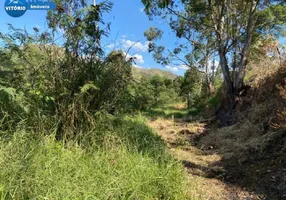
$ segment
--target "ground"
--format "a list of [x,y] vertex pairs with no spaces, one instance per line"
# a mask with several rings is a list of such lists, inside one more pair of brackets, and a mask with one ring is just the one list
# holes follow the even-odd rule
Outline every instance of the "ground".
[[[281,194],[277,194],[278,189],[271,190],[271,187],[275,187],[280,182],[274,183],[278,173],[278,179],[285,177],[286,169],[274,163],[269,163],[271,154],[264,155],[264,158],[258,162],[250,160],[257,160],[257,156],[247,156],[250,158],[246,161],[242,157],[235,159],[227,159],[229,152],[223,154],[208,142],[204,143],[209,146],[204,146],[203,142],[208,134],[215,130],[206,123],[198,122],[188,122],[183,118],[176,119],[172,118],[159,118],[154,118],[149,120],[148,124],[165,140],[169,150],[175,158],[182,162],[187,173],[190,185],[190,199],[222,200],[241,200],[284,199],[283,188]],[[282,158],[277,157],[276,162],[283,162],[285,154],[281,154]],[[273,174],[270,170],[279,170]],[[264,177],[261,181],[259,177]],[[265,187],[266,184],[270,188]]]

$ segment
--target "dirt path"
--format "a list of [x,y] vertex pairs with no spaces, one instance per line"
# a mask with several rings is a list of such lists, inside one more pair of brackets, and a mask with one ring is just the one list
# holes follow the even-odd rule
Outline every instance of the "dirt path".
[[168,119],[159,118],[148,122],[149,126],[153,129],[165,140],[170,151],[174,157],[182,162],[188,175],[189,181],[189,193],[191,199],[220,200],[252,200],[263,199],[263,197],[247,191],[240,187],[225,182],[224,179],[228,177],[221,163],[222,156],[218,154],[210,146],[208,151],[200,149],[196,146],[197,141],[207,133],[206,127],[205,129],[206,124],[200,123],[187,123],[180,120],[175,121]]

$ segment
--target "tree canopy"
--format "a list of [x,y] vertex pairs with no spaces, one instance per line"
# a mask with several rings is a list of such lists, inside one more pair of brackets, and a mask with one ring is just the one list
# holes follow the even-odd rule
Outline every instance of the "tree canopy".
[[[177,38],[182,38],[187,42],[181,44],[172,51],[168,50],[168,54],[163,56],[167,49],[162,46],[157,46],[154,42],[150,44],[150,51],[154,51],[154,58],[163,64],[169,63],[171,58],[178,59],[188,66],[192,66],[193,62],[205,63],[205,68],[207,68],[206,64],[211,57],[218,58],[220,63],[225,82],[227,94],[231,98],[242,88],[251,45],[271,34],[276,37],[278,37],[285,34],[284,28],[286,20],[286,10],[284,1],[275,0],[271,1],[267,0],[247,0],[243,1],[239,0],[197,0],[199,1],[185,0],[176,1],[168,0],[141,0],[145,7],[145,13],[152,19],[153,16],[158,16],[167,21],[170,27],[176,34]],[[162,36],[162,31],[152,26],[147,32],[146,30],[145,35],[149,41],[154,41]],[[183,54],[184,58],[179,58],[180,53],[184,50],[190,52]],[[200,64],[195,67],[201,67]]]

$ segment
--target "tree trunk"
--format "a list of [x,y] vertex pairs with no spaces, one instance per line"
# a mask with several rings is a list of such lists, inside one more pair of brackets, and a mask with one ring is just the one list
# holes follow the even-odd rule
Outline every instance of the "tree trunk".
[[211,96],[214,92],[214,88],[210,79],[211,79],[210,77],[211,75],[209,73],[209,54],[207,51],[207,55],[205,61],[206,71],[205,69],[206,74],[205,72],[206,78],[206,83],[208,91],[208,95]]
[[209,81],[207,86],[208,88],[209,96],[212,96],[214,94],[214,90],[215,90],[213,85],[211,81]]
[[249,13],[246,36],[244,43],[243,49],[242,50],[240,62],[238,68],[238,73],[237,77],[235,81],[235,89],[238,90],[243,87],[243,81],[245,74],[245,70],[247,63],[248,56],[249,54],[249,50],[251,45],[254,27],[254,18],[257,5],[257,4],[256,0],[252,0],[251,3],[251,7]]
[[187,107],[190,108],[191,108],[191,96],[190,91],[187,95],[187,99],[186,97],[187,101]]
[[226,4],[226,0],[224,0],[221,5],[221,10],[218,12],[220,13],[218,18],[217,18],[213,15],[212,14],[212,19],[214,23],[214,29],[215,29],[219,47],[218,50],[219,52],[220,64],[225,82],[226,90],[226,96],[229,101],[232,102],[233,96],[233,84],[229,70],[229,67],[227,61],[226,54],[226,50],[225,45],[224,43],[226,39],[225,36],[225,14]]
[[224,77],[226,89],[226,94],[227,98],[232,98],[233,96],[233,83],[231,79],[231,76],[229,71],[229,67],[227,63],[226,55],[224,46],[220,46],[219,49],[220,64],[222,69],[222,72]]

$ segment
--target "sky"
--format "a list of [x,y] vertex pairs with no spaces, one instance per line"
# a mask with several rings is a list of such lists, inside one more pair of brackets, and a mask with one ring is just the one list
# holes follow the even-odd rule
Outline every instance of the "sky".
[[136,66],[143,68],[158,68],[182,75],[186,69],[183,67],[162,66],[154,61],[152,54],[148,53],[148,43],[144,36],[144,32],[152,26],[158,27],[166,33],[162,41],[164,42],[163,45],[168,46],[174,46],[175,44],[174,35],[170,34],[172,33],[167,24],[162,21],[150,21],[147,16],[143,11],[144,7],[140,0],[113,0],[114,6],[112,12],[104,16],[107,21],[111,22],[111,32],[110,36],[106,42],[107,48],[114,49],[119,49],[128,50],[131,45],[132,47],[128,53],[129,54],[137,58],[136,62]]
[[[134,66],[142,68],[157,68],[169,71],[182,76],[187,68],[184,66],[163,66],[155,62],[151,53],[148,53],[148,43],[144,36],[144,32],[152,26],[158,27],[164,31],[164,36],[161,44],[171,47],[175,45],[176,40],[174,35],[165,22],[157,20],[155,21],[150,21],[147,16],[143,11],[144,7],[140,0],[112,0],[113,4],[113,8],[111,12],[107,14],[104,14],[104,20],[111,23],[111,29],[109,37],[103,39],[102,44],[105,47],[106,53],[114,49],[120,49],[127,51],[131,45],[132,47],[128,52],[129,56],[137,57]],[[32,31],[34,26],[43,31],[47,29],[46,15],[48,11],[28,11],[22,16],[18,18],[13,18],[6,13],[4,9],[4,0],[2,7],[0,4],[0,31],[5,33],[7,31],[7,23],[11,23],[15,28],[25,28],[29,31]]]
[[[167,70],[179,75],[183,75],[187,67],[183,65],[179,66],[163,66],[155,62],[152,56],[152,54],[148,53],[148,43],[144,36],[144,32],[152,26],[157,27],[164,31],[164,35],[160,43],[161,45],[166,46],[172,49],[177,41],[175,36],[168,26],[167,23],[162,20],[158,20],[150,21],[147,16],[143,11],[144,7],[140,0],[111,0],[113,3],[113,8],[111,12],[107,14],[104,14],[104,20],[111,23],[111,29],[109,37],[103,39],[102,43],[107,53],[115,49],[120,49],[127,51],[131,45],[132,47],[128,53],[129,55],[137,58],[135,65],[136,67],[145,68],[158,68],[163,70]],[[36,27],[43,31],[47,29],[46,15],[48,11],[28,11],[22,16],[18,18],[11,17],[4,11],[4,0],[2,0],[3,4],[0,8],[0,32],[7,32],[7,23],[11,23],[17,28],[25,28],[31,32],[33,27]],[[280,42],[286,44],[286,39],[281,37]]]

